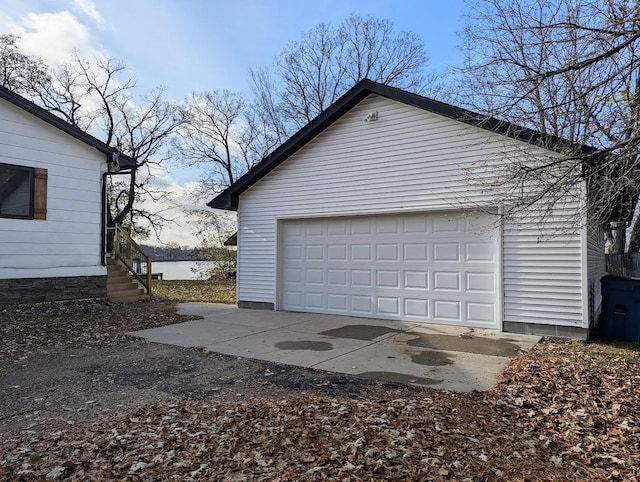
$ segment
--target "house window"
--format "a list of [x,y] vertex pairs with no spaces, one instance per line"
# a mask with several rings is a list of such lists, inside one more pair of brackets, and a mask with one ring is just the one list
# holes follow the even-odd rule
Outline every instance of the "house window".
[[0,163],[0,218],[31,219],[46,220],[47,192],[47,170],[43,169]]

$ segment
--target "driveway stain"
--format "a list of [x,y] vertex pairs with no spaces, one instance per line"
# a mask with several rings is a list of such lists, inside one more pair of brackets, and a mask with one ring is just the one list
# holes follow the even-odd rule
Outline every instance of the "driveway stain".
[[429,366],[442,366],[451,365],[454,363],[448,354],[438,351],[424,351],[415,354],[411,354],[411,358],[412,362],[417,364]]
[[472,336],[464,337],[449,335],[419,333],[417,338],[413,338],[407,342],[408,346],[437,350],[472,353],[491,356],[506,357],[512,357],[517,354],[521,353],[521,349],[517,344],[505,339],[492,339],[484,337],[478,337]]
[[421,385],[435,385],[443,382],[443,380],[434,379],[430,378],[413,376],[406,374],[393,372],[379,371],[368,371],[370,372],[359,373],[358,376],[369,379],[385,381],[404,384]]
[[333,344],[326,342],[303,340],[299,341],[284,341],[276,343],[275,347],[282,350],[299,350],[322,351],[329,351],[333,349]]
[[263,371],[261,376],[264,381],[276,386],[289,390],[313,390],[322,392],[332,396],[342,396],[347,395],[352,396],[356,394],[365,387],[367,382],[360,377],[334,373],[268,362],[264,362],[264,365],[268,370]]
[[208,374],[208,368],[197,355],[186,353],[183,357],[174,362],[167,362],[167,359],[148,356],[144,363],[123,363],[118,359],[103,363],[91,364],[74,368],[76,372],[100,379],[107,383],[125,387],[134,387],[138,389],[149,389],[174,394],[187,395],[193,398],[204,399],[214,395],[220,388],[235,385],[238,380]]
[[369,341],[384,335],[391,333],[402,333],[405,331],[387,327],[371,325],[358,325],[348,325],[338,328],[328,330],[318,333],[320,335],[330,336],[338,338],[345,338]]

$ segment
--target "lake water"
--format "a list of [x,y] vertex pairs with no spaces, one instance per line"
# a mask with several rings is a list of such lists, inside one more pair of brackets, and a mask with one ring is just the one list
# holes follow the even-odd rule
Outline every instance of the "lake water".
[[163,274],[163,280],[189,280],[198,279],[197,274],[192,271],[192,268],[202,264],[204,262],[186,261],[158,261],[152,263],[152,270],[154,274],[161,273]]

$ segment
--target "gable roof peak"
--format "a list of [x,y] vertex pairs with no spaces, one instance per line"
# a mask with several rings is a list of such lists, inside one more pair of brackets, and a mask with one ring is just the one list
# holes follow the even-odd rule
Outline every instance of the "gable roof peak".
[[463,108],[384,84],[366,78],[361,80],[325,110],[303,127],[225,190],[206,205],[214,209],[237,210],[239,195],[259,180],[305,145],[369,95],[374,94],[430,112],[527,143],[533,144],[552,151],[558,151],[571,147],[575,149],[576,145],[566,140],[489,116],[476,113]]
[[119,168],[123,171],[131,170],[136,168],[136,162],[131,157],[119,152],[117,148],[112,147],[74,125],[69,123],[64,120],[0,84],[0,97],[12,104],[24,110],[47,123],[107,155],[107,162],[112,162],[113,158],[118,160]]

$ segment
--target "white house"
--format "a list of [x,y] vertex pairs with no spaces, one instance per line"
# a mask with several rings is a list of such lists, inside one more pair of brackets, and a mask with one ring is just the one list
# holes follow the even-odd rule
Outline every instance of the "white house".
[[69,124],[4,87],[0,86],[0,303],[29,302],[106,296],[105,229],[105,176],[111,171],[127,172],[136,166],[134,161],[90,135]]
[[576,215],[568,199],[566,212],[560,207],[544,222],[511,221],[499,216],[500,202],[483,183],[470,181],[469,172],[481,165],[490,170],[498,169],[506,159],[532,152],[545,156],[558,154],[539,147],[544,135],[492,119],[481,119],[477,114],[365,79],[207,205],[213,208],[238,211],[238,253],[237,298],[240,307],[323,313],[490,328],[511,332],[586,337],[600,308],[600,278],[605,270],[601,231],[588,223],[575,223],[572,231],[556,229],[564,217]]

